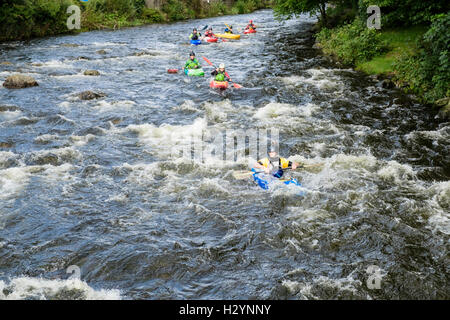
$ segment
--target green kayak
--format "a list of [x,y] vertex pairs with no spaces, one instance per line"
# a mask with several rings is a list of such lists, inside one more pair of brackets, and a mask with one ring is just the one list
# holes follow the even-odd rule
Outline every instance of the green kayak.
[[204,70],[201,68],[197,68],[199,69],[185,69],[185,74],[189,76],[204,76]]

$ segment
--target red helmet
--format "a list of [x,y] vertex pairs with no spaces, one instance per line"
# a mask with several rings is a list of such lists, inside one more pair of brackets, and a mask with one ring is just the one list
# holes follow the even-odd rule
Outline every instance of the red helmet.
[[250,20],[250,23],[253,23],[253,20]]

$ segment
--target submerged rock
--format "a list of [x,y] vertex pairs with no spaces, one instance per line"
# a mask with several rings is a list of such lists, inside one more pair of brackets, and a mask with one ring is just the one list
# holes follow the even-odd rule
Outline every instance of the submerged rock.
[[386,89],[392,89],[396,86],[395,85],[393,81],[389,79],[386,79],[381,82],[381,86]]
[[102,54],[103,55],[107,54],[107,51],[102,49],[95,52],[98,54]]
[[82,100],[91,100],[103,97],[105,97],[105,94],[100,92],[97,93],[92,91],[85,91],[80,93],[79,92],[78,97]]
[[440,108],[439,115],[441,118],[446,119],[450,119],[450,97],[445,97],[447,98],[440,99],[435,102],[436,105]]
[[14,144],[9,142],[1,142],[0,140],[0,148],[12,148]]
[[100,75],[99,71],[95,70],[86,70],[84,73],[84,75],[89,76],[98,76]]
[[38,86],[38,84],[34,78],[29,76],[21,75],[17,74],[8,77],[3,84],[3,86],[9,89],[17,89],[31,87]]

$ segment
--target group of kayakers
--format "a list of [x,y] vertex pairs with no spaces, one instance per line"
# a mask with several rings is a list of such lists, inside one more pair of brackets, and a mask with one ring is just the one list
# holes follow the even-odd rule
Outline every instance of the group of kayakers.
[[[210,73],[214,77],[215,81],[230,81],[230,79],[227,75],[225,69],[225,64],[221,63],[218,68],[217,68]],[[195,52],[191,50],[189,59],[186,61],[184,69],[197,69],[201,68],[201,65],[196,57]]]
[[[229,81],[231,80],[227,74],[224,63],[221,63],[218,68],[215,68],[211,73],[215,81],[221,82],[225,81]],[[185,62],[185,69],[198,69],[202,67],[195,55],[195,51],[191,51],[189,59]],[[198,32],[197,28],[193,28],[193,30],[189,37],[190,40],[201,40],[202,36],[200,32]],[[213,28],[209,27],[205,32],[203,38],[214,38],[216,37],[213,32]],[[256,25],[253,24],[253,20],[250,20],[248,24],[244,30],[256,30]],[[233,28],[231,25],[227,26],[224,32],[228,34],[233,34]]]
[[[295,170],[299,165],[298,163],[290,161],[285,158],[279,156],[278,151],[278,143],[272,142],[266,157],[257,161],[253,166],[254,169],[261,169],[265,173],[277,178],[281,178],[283,175],[286,169],[291,169]],[[215,81],[222,82],[231,80],[228,75],[225,69],[225,64],[221,63],[218,68],[215,68],[211,73]],[[197,69],[201,68],[201,64],[196,57],[195,52],[191,51],[188,59],[185,64],[185,69]],[[191,40],[200,40],[201,35],[195,27],[189,38]],[[251,19],[244,30],[249,31],[256,30],[256,27]],[[212,27],[209,27],[205,32],[204,37],[215,37]],[[233,26],[227,26],[224,33],[233,34]]]

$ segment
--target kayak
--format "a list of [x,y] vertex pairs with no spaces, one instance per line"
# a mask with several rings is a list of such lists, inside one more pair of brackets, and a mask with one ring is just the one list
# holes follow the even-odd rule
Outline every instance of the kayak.
[[248,30],[244,30],[244,34],[256,33],[257,31],[254,29],[246,29]]
[[203,39],[207,42],[217,42],[218,40],[218,38],[216,37],[206,37]]
[[199,69],[184,69],[186,75],[191,76],[204,76],[204,70],[201,68],[197,68]]
[[[282,180],[284,179],[278,179],[270,175],[264,174],[266,173],[256,172],[254,168],[251,170],[255,172],[254,174],[253,172],[253,178],[256,183],[264,190],[268,190],[275,184],[283,183],[285,185],[293,185],[302,188],[302,186],[300,182],[296,179]],[[300,195],[304,195],[304,191],[300,190]]]
[[201,40],[190,40],[190,43],[193,45],[200,45],[201,44]]
[[211,88],[226,89],[228,88],[228,82],[226,81],[219,81],[211,80],[210,82],[210,86]]
[[224,33],[226,34],[215,34],[216,37],[219,37],[224,38],[237,40],[240,39],[240,35],[238,34],[230,34]]

